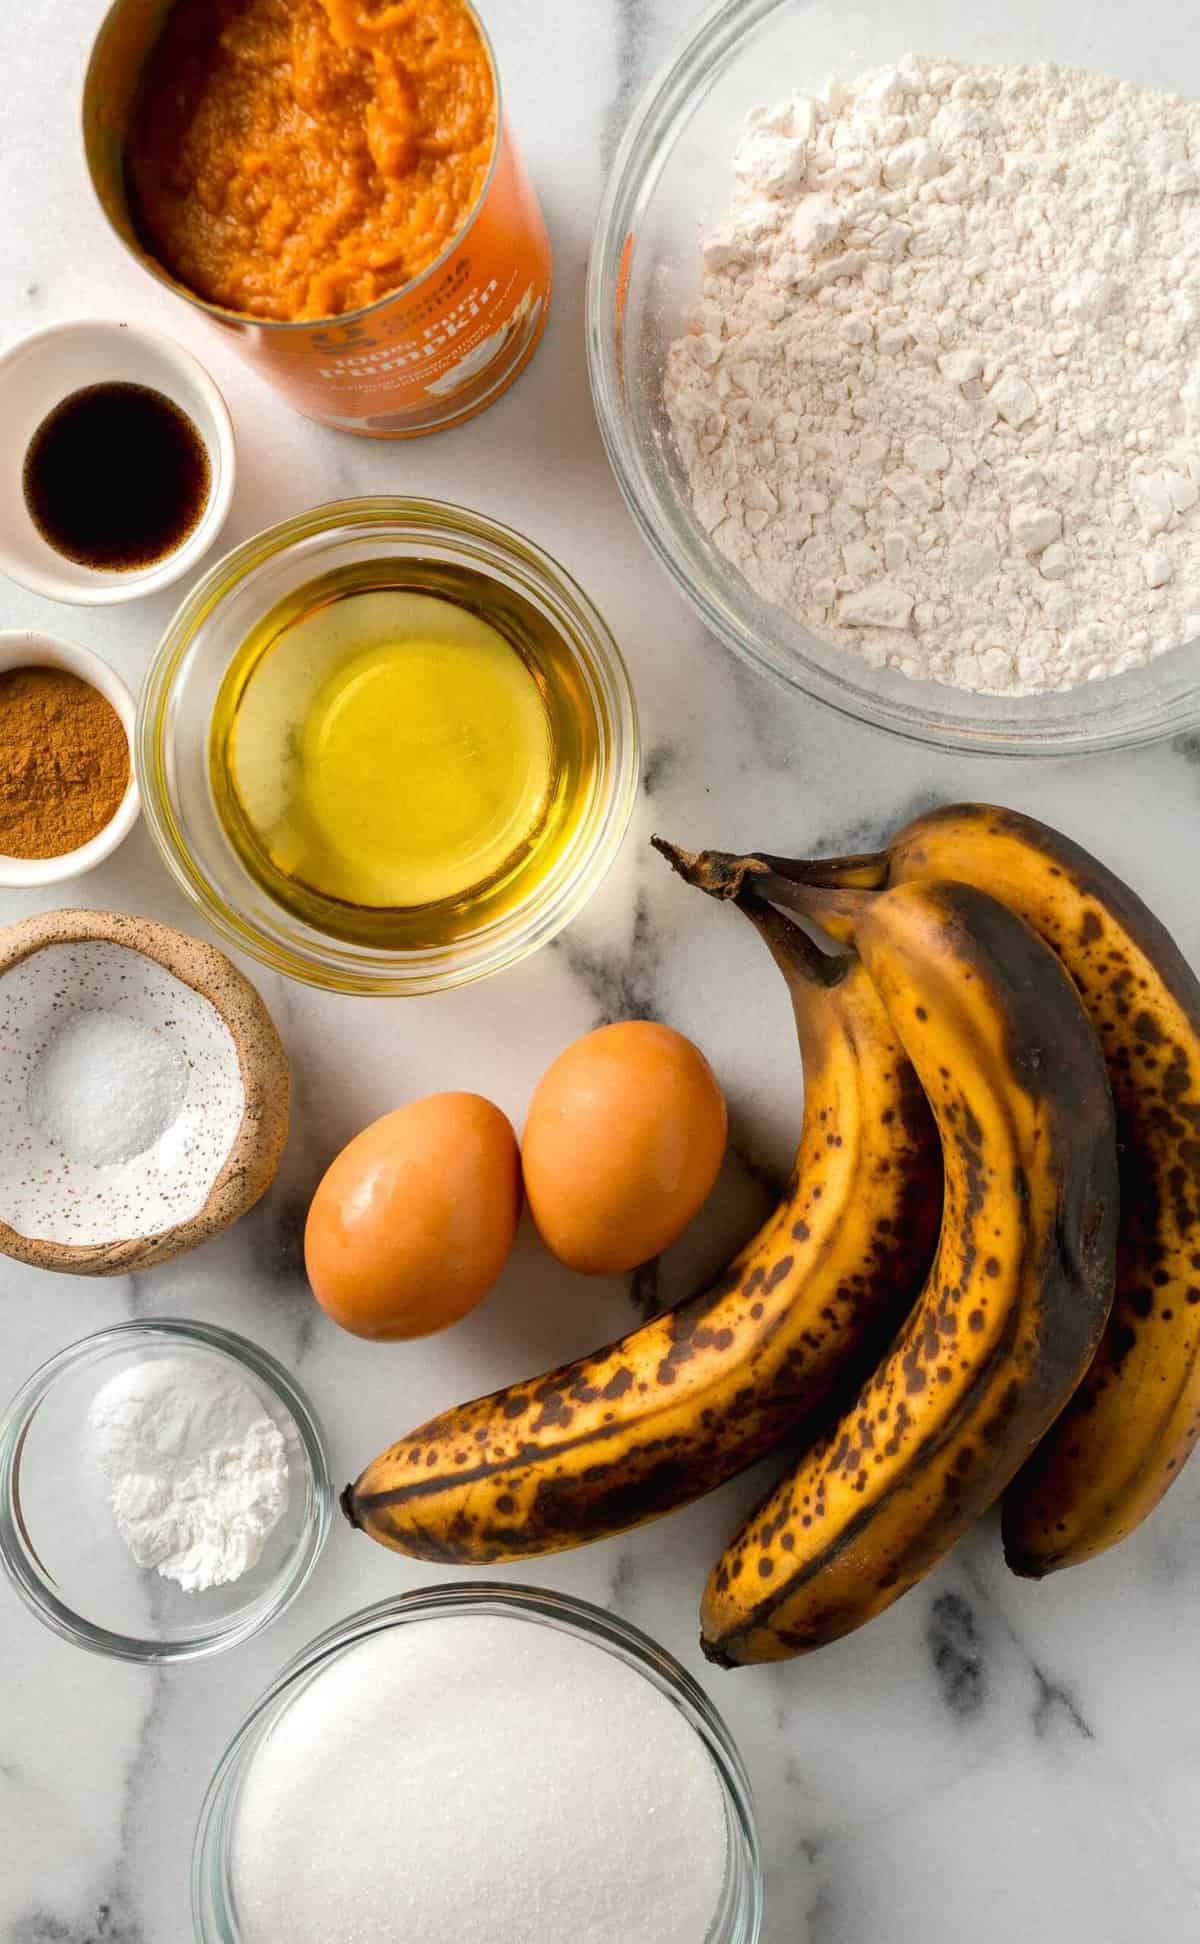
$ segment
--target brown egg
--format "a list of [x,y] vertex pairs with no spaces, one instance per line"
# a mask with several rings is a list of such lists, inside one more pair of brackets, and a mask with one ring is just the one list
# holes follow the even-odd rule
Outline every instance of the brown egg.
[[512,1247],[521,1208],[520,1164],[516,1139],[509,1121],[494,1104],[473,1093],[451,1092],[416,1100],[370,1124],[340,1152],[319,1184],[309,1210],[305,1234],[305,1266],[316,1299],[337,1323],[358,1336],[385,1339],[418,1337],[441,1330],[472,1310],[500,1275]]
[[531,1103],[522,1143],[522,1163],[530,1209],[545,1243],[563,1263],[589,1274],[624,1272],[655,1256],[679,1235],[706,1199],[719,1171],[727,1140],[727,1117],[723,1094],[708,1062],[693,1043],[667,1026],[632,1020],[601,1028],[569,1046],[545,1072]]

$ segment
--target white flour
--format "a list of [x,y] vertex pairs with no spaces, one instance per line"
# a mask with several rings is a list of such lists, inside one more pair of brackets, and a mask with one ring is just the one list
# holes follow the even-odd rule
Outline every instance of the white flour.
[[97,1393],[88,1412],[94,1453],[107,1482],[117,1528],[139,1566],[151,1568],[189,1592],[234,1583],[256,1563],[288,1503],[288,1465],[284,1436],[249,1385],[220,1358],[200,1356],[156,1358],[122,1370]]
[[665,398],[700,520],[753,586],[816,633],[880,665],[967,689],[1016,694],[1063,688],[1128,669],[1200,634],[1200,106],[1069,68],[973,67],[909,58],[753,116],[733,159],[739,186],[730,214],[704,245],[706,272],[690,333],[669,348]]

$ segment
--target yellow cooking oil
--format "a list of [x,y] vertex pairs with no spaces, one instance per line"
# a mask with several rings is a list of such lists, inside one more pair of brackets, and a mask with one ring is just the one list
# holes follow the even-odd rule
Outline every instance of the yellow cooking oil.
[[230,663],[213,709],[209,770],[220,821],[246,867],[270,895],[307,923],[342,939],[387,946],[437,946],[490,922],[527,898],[559,860],[590,800],[598,756],[596,725],[574,659],[549,621],[519,593],[468,568],[381,560],[334,572],[293,591],[253,628]]

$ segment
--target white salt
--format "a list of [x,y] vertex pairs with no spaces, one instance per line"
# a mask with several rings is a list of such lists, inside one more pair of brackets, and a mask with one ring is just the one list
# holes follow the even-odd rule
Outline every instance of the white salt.
[[188,1091],[189,1067],[180,1049],[154,1027],[119,1013],[96,1010],[78,1013],[57,1030],[33,1071],[30,1088],[30,1107],[34,1124],[46,1139],[62,1147],[68,1158],[98,1167],[131,1160],[153,1146],[179,1117]]
[[359,1643],[312,1681],[273,1729],[251,1763],[240,1797],[232,1853],[234,1899],[242,1944],[513,1944],[705,1944],[718,1905],[726,1862],[725,1814],[715,1768],[693,1731],[657,1689],[612,1655],[548,1627],[506,1617],[451,1616],[390,1629]]

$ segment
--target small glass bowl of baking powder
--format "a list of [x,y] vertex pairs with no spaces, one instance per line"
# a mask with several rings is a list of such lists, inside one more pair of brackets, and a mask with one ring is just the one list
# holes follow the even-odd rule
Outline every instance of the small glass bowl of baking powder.
[[[193,1851],[192,1908],[196,1944],[257,1944],[331,1937],[330,1917],[366,1941],[395,1936],[393,1912],[401,1906],[404,1932],[424,1941],[569,1938],[582,1905],[590,1936],[685,1944],[760,1944],[764,1912],[762,1864],[750,1781],[731,1733],[707,1695],[672,1656],[639,1629],[586,1602],[543,1588],[474,1580],[424,1588],[361,1610],[319,1636],[285,1667],[243,1722],[213,1776],[201,1812]],[[357,1841],[367,1874],[345,1871]]]
[[[983,694],[878,666],[814,634],[790,610],[761,595],[723,553],[704,522],[719,517],[717,501],[697,513],[664,398],[669,348],[689,330],[702,276],[701,245],[726,215],[735,189],[732,155],[750,112],[794,95],[819,96],[829,80],[850,84],[866,70],[897,64],[912,50],[930,60],[1019,67],[1049,63],[1195,99],[1200,36],[1195,13],[1163,0],[1136,8],[1094,8],[1073,0],[1051,8],[1026,0],[1002,9],[907,0],[847,6],[843,0],[725,0],[710,11],[649,85],[628,120],[601,203],[589,266],[587,333],[590,370],[599,423],[617,480],[644,538],[707,627],[748,664],[849,717],[920,743],[983,754],[1064,756],[1149,743],[1200,726],[1200,640],[1187,638],[1137,668],[1046,693]],[[1150,594],[1157,592],[1153,553],[1144,562]],[[1071,442],[1060,431],[1052,448],[1059,458]],[[798,370],[823,347],[800,350]],[[1105,387],[1097,374],[1091,384],[1098,402]],[[752,516],[765,523],[769,497]]]
[[[320,1428],[306,1398],[276,1359],[239,1335],[199,1322],[154,1319],[104,1328],[55,1355],[29,1378],[0,1419],[0,1561],[17,1591],[43,1623],[78,1646],[122,1660],[150,1663],[200,1658],[242,1642],[281,1614],[305,1586],[328,1534],[333,1496]],[[249,1479],[248,1498],[269,1508],[248,1540],[242,1515],[220,1506],[205,1507],[206,1523],[180,1493],[177,1503],[193,1524],[172,1530],[152,1494],[161,1480],[134,1472],[124,1438],[124,1522],[119,1527],[111,1466],[105,1463],[132,1424],[145,1449],[174,1447],[176,1472],[185,1432],[178,1413],[190,1407],[188,1438],[199,1470],[212,1456],[213,1469],[256,1464],[265,1448],[272,1460],[269,1502]],[[161,1562],[138,1564],[130,1534],[143,1554]],[[223,1571],[237,1576],[213,1585]]]

